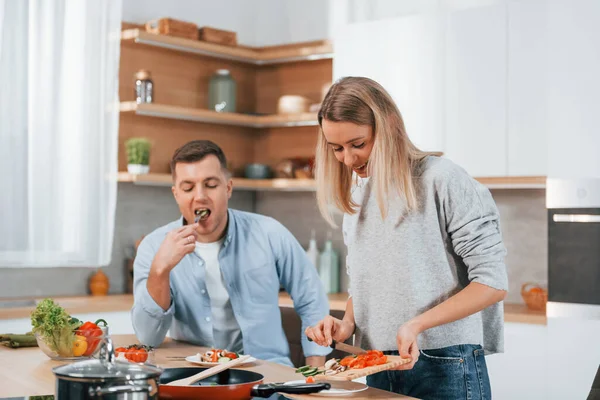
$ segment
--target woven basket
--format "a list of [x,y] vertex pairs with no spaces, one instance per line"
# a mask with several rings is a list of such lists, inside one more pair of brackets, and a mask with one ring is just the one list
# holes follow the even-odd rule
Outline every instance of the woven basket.
[[548,297],[547,290],[546,290],[540,286],[530,282],[523,284],[521,288],[521,295],[529,309],[537,311],[546,311],[546,306]]

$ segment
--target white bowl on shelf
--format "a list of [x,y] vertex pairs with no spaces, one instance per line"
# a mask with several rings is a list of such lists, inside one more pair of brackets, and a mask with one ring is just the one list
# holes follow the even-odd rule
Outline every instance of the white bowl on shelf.
[[311,101],[305,97],[296,95],[284,95],[279,98],[278,105],[278,114],[299,114],[307,112],[309,108]]

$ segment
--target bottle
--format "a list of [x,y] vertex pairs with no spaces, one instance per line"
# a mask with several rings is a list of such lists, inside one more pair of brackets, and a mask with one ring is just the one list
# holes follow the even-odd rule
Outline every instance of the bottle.
[[311,237],[309,243],[308,249],[306,251],[308,257],[314,267],[318,269],[318,266],[319,252],[317,247],[315,230],[313,228],[311,231]]
[[329,230],[323,251],[320,255],[319,262],[319,275],[327,293],[339,293],[339,256],[332,246],[331,232]]
[[150,77],[150,72],[146,70],[139,70],[135,75],[135,89],[136,103],[153,103],[153,82]]
[[231,76],[229,70],[225,69],[218,69],[214,75],[210,78],[209,85],[209,100],[208,109],[219,112],[236,112],[236,83]]

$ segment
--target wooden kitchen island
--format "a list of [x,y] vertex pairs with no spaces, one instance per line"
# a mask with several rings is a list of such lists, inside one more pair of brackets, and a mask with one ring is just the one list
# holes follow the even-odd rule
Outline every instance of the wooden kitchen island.
[[[37,347],[30,348],[12,349],[0,346],[0,398],[9,397],[18,397],[54,394],[55,386],[55,377],[51,369],[64,363],[51,360]],[[182,360],[173,360],[166,357],[185,357],[204,351],[205,348],[167,339],[155,352],[155,363],[163,368],[176,367],[190,367],[197,366]],[[294,369],[266,361],[258,361],[242,368],[258,372],[265,376],[265,382],[281,382],[302,379],[301,375],[295,373]],[[358,399],[413,399],[410,397],[370,388],[347,398]],[[136,343],[138,343],[134,335],[113,335],[113,341],[116,347]],[[285,395],[291,398],[312,400],[326,397],[317,397],[309,395]]]

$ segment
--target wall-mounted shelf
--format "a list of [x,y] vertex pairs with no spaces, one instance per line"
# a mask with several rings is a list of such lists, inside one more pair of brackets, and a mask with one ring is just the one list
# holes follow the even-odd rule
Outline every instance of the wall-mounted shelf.
[[321,59],[333,59],[333,52],[331,43],[327,41],[319,41],[288,46],[279,46],[256,48],[240,46],[228,46],[196,40],[153,34],[140,29],[129,29],[121,31],[121,40],[179,51],[235,61],[256,65],[267,65],[291,62],[320,60]]
[[226,113],[213,111],[206,109],[202,109],[147,103],[138,104],[134,101],[120,102],[120,111],[123,113],[131,112],[137,115],[183,120],[224,125],[240,126],[244,127],[257,128],[291,127],[300,126],[318,126],[317,113],[305,113],[293,115],[254,115],[234,113]]
[[[233,178],[233,184],[234,190],[267,191],[315,191],[316,188],[314,180],[310,179],[257,179]],[[118,175],[118,182],[131,182],[138,185],[155,186],[172,186],[172,178],[170,174],[153,174],[133,175],[121,171]]]
[[514,177],[477,177],[476,180],[488,187],[490,189],[546,189],[546,176],[516,176]]
[[[256,180],[240,178],[233,178],[234,190],[271,191],[316,191],[315,181],[311,179],[274,179]],[[546,177],[487,177],[485,178],[475,178],[490,189],[544,189],[545,185]],[[125,172],[120,172],[118,178],[118,182],[131,182],[138,185],[157,186],[172,186],[172,179],[170,174],[156,174],[132,175]]]

